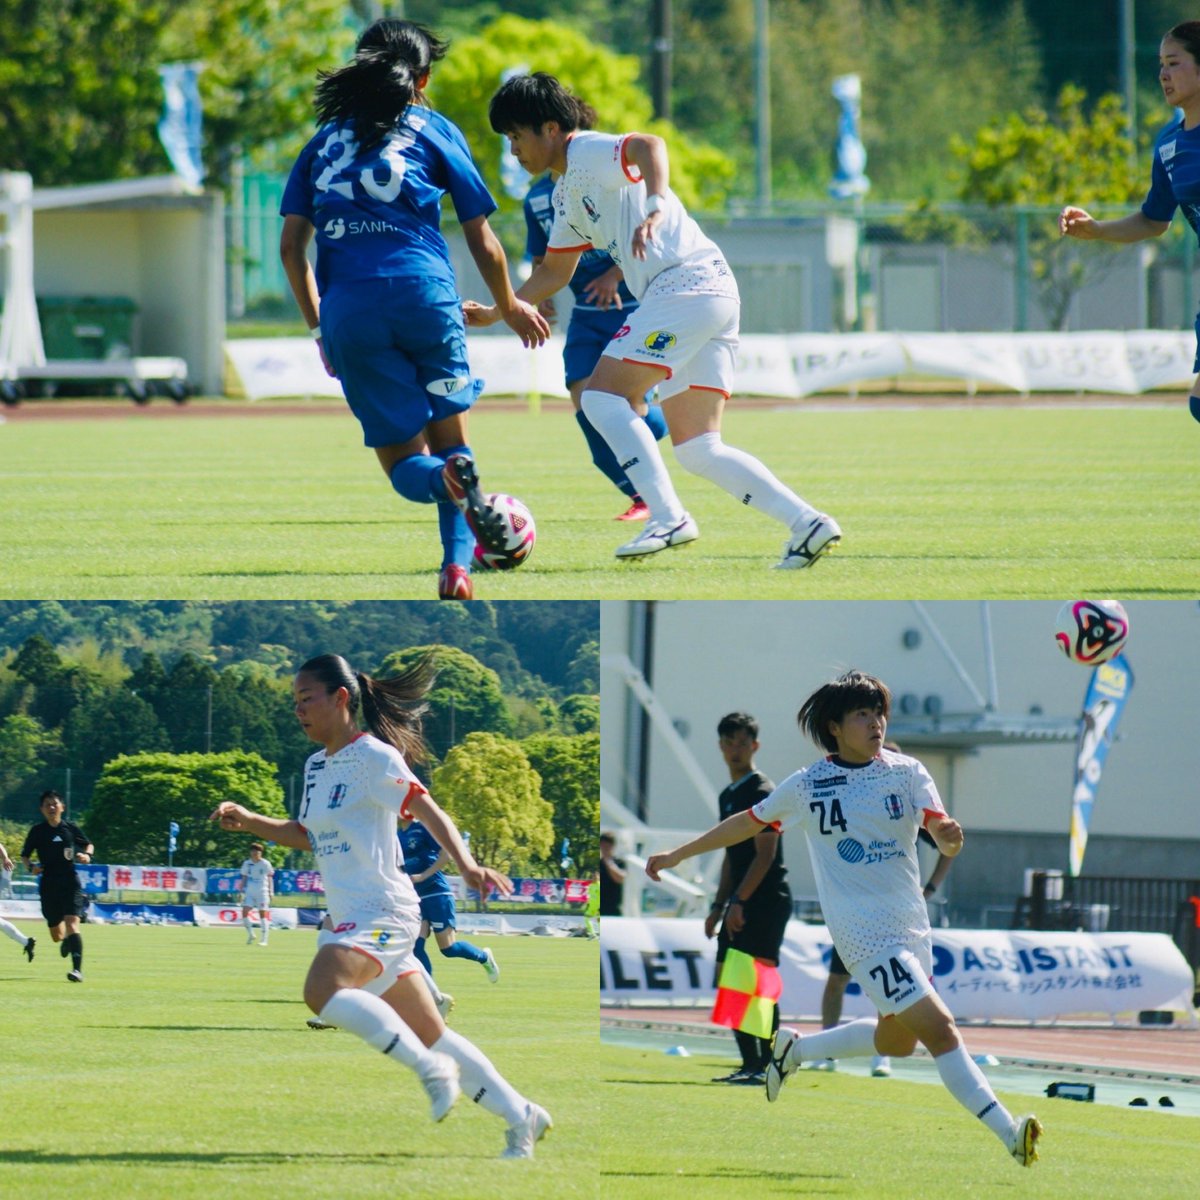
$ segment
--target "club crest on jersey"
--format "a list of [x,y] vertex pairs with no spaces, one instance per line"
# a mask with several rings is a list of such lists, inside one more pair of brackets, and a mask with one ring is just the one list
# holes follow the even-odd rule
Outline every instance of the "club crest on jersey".
[[895,794],[888,794],[884,800],[884,805],[889,818],[892,820],[898,820],[903,816],[904,808],[903,802],[899,796]]
[[390,939],[391,935],[390,931],[374,930],[367,936],[381,948],[385,946]]
[[590,220],[594,223],[600,219],[600,213],[591,198],[584,195],[581,199],[581,203]]
[[647,350],[658,352],[664,352],[674,347],[677,341],[676,335],[666,331],[655,331],[647,336],[644,341],[644,345]]
[[344,236],[346,231],[345,221],[339,217],[327,221],[323,229],[324,234],[332,240],[337,240]]
[[334,786],[330,792],[327,807],[333,809],[340,807],[347,793],[347,785],[344,783],[339,783]]

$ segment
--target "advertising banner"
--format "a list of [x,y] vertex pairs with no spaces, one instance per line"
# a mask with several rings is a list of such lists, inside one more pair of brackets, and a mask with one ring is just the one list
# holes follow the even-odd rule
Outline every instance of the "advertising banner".
[[[1114,1014],[1159,1009],[1191,1012],[1192,971],[1173,941],[1165,934],[1032,932],[934,929],[933,934],[934,984],[956,1019],[1058,1019],[1074,1014]],[[711,1004],[714,996],[715,940],[705,939],[702,919],[635,919],[601,918],[601,1002],[669,1005],[681,1001]],[[779,964],[784,986],[779,1009],[785,1018],[819,1015],[832,945],[825,927],[792,922],[788,926]],[[843,1012],[846,1017],[873,1015],[874,1009],[853,981],[847,991]]]

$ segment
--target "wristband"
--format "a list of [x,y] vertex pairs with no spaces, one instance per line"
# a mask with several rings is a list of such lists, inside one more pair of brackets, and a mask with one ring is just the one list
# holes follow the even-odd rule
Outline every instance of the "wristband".
[[717,900],[710,906],[710,912],[714,912],[721,911],[725,906],[725,902]]
[[308,331],[314,340],[319,340],[323,337],[320,325],[319,324]]
[[648,215],[661,211],[663,198],[660,194],[652,193],[647,195],[646,202],[646,211]]
[[737,896],[732,896],[728,902],[728,906],[730,907],[736,904],[737,905],[744,908],[745,902]]

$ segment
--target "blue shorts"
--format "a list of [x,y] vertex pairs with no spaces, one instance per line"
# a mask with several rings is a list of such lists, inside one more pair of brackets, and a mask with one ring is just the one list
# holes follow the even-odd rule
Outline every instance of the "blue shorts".
[[614,335],[623,325],[630,309],[581,309],[576,306],[569,321],[563,353],[566,385],[587,379],[593,372],[604,350]]
[[1197,341],[1197,352],[1194,360],[1193,369],[1194,373],[1200,373],[1200,312],[1198,312],[1194,325]]
[[331,288],[321,300],[321,325],[325,349],[341,383],[349,405],[362,426],[366,446],[379,447],[410,441],[430,423],[470,409],[484,384],[470,376],[461,301],[450,281],[390,278],[354,282]]
[[427,921],[435,934],[444,930],[456,928],[456,910],[453,894],[443,893],[432,896],[420,898],[420,908],[422,920]]

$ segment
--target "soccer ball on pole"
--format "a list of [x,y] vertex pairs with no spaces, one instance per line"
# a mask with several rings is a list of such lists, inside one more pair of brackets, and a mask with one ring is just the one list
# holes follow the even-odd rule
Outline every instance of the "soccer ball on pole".
[[486,504],[503,517],[505,533],[503,551],[490,551],[477,543],[474,552],[474,560],[477,567],[492,570],[507,570],[517,567],[528,559],[534,547],[536,539],[536,529],[533,517],[529,510],[520,500],[505,494],[490,494],[485,497]]
[[1127,641],[1129,630],[1128,617],[1121,603],[1111,600],[1070,600],[1062,606],[1058,614],[1055,637],[1060,649],[1072,661],[1087,666],[1095,666],[1109,661],[1119,654]]

